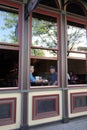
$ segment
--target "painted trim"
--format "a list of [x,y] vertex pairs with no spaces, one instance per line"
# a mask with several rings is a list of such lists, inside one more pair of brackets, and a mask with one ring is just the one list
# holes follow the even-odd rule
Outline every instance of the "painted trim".
[[66,19],[67,21],[71,21],[77,23],[85,25],[87,25],[87,20],[83,20],[78,17],[79,18],[67,16]]

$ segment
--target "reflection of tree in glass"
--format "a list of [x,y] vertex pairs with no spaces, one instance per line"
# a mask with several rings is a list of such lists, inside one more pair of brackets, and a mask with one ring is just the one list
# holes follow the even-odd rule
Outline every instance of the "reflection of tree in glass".
[[[16,31],[17,31],[17,23],[18,23],[18,14],[15,13],[7,12],[6,11],[0,11],[0,14],[3,17],[3,23],[5,24],[1,26],[2,31],[6,31],[6,34],[5,33],[3,38],[5,38],[3,40],[9,42],[10,41],[11,43],[17,43],[18,42],[17,36],[16,36]],[[6,40],[6,38],[8,39]],[[8,38],[7,38],[8,37]]]
[[31,25],[33,25],[32,29],[33,35],[33,45],[37,44],[36,45],[38,46],[52,48],[57,48],[57,23],[55,22],[43,20],[42,19],[40,20],[36,18],[33,18],[33,24]]
[[68,26],[68,41],[67,45],[68,49],[67,47],[68,51],[73,50],[77,51],[78,47],[78,45],[81,45],[83,43],[84,44],[86,37],[86,29],[82,28],[69,25]]
[[32,49],[31,52],[32,55],[35,56],[44,56],[44,54],[43,50],[37,49]]

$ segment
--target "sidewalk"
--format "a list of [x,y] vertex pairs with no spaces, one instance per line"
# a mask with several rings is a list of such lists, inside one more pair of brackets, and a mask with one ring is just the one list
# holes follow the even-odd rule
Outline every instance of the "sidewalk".
[[59,123],[55,122],[57,123],[52,123],[43,125],[30,128],[29,130],[87,130],[87,117],[82,118],[84,117],[76,119],[71,120],[67,123]]

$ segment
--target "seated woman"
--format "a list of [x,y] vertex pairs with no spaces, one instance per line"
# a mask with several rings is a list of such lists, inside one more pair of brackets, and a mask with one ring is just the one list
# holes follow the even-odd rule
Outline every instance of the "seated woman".
[[46,81],[43,80],[38,78],[37,80],[33,75],[34,71],[34,66],[32,64],[30,67],[30,79],[31,85],[40,85]]

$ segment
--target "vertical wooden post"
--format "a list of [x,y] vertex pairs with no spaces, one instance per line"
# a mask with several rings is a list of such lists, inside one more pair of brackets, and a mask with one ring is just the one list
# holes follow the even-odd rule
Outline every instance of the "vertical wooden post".
[[67,27],[66,20],[66,16],[65,12],[62,11],[61,14],[61,68],[62,72],[61,70],[62,75],[61,73],[62,77],[62,97],[63,95],[62,100],[62,110],[63,118],[63,122],[68,122],[68,91],[67,84],[68,86],[67,82],[68,84],[67,77],[67,36],[66,38],[67,34],[67,30],[66,25]]

